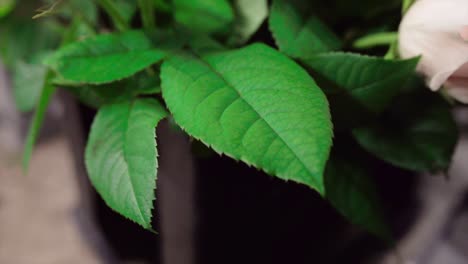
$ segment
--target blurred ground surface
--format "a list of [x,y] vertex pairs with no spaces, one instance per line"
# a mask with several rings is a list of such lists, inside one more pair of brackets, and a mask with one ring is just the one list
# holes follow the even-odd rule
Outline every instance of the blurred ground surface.
[[90,264],[99,263],[82,236],[76,222],[77,218],[74,212],[78,206],[79,198],[71,162],[71,154],[68,150],[65,140],[61,135],[51,140],[38,146],[31,162],[29,175],[23,175],[16,157],[11,157],[10,161],[0,160],[0,263],[23,264],[42,264],[85,263]]
[[70,152],[65,137],[55,131],[53,139],[41,143],[36,149],[30,164],[29,175],[23,175],[20,163],[22,143],[24,136],[22,125],[24,121],[20,114],[16,112],[7,88],[8,84],[4,71],[0,68],[0,263],[11,264],[61,264],[66,263],[75,264],[90,264],[99,263],[97,258],[80,232],[77,222],[76,212],[79,202],[79,195]]
[[0,263],[11,264],[61,264],[66,263],[75,264],[90,264],[99,263],[97,258],[80,232],[76,213],[79,202],[79,191],[74,173],[73,160],[65,138],[60,132],[49,133],[54,137],[38,145],[30,163],[29,175],[23,175],[20,164],[22,143],[24,136],[22,125],[24,119],[16,112],[7,88],[8,84],[5,74],[0,64]]

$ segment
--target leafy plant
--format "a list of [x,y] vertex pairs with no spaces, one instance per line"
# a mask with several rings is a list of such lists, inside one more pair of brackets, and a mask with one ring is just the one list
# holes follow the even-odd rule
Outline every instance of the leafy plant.
[[[394,45],[397,35],[384,30],[396,28],[401,7],[401,1],[341,1],[273,0],[270,6],[266,0],[215,0],[211,1],[165,0],[46,1],[33,21],[32,13],[22,14],[19,8],[7,16],[12,0],[0,6],[2,40],[0,46],[3,60],[13,75],[15,100],[20,110],[29,111],[36,105],[36,111],[26,145],[24,164],[26,168],[46,109],[55,88],[59,87],[73,94],[86,105],[97,109],[86,149],[86,165],[91,182],[107,204],[122,215],[150,230],[158,167],[155,127],[163,118],[170,118],[190,136],[202,142],[216,152],[243,162],[276,177],[306,185],[318,192],[352,222],[387,240],[391,239],[363,153],[370,154],[397,167],[418,171],[438,171],[447,169],[456,144],[457,129],[450,113],[450,106],[438,94],[426,92],[414,73],[419,59],[399,60]],[[36,1],[20,1],[21,10],[35,10]],[[348,144],[355,147],[341,151]],[[410,1],[405,1],[403,8],[407,8]]]

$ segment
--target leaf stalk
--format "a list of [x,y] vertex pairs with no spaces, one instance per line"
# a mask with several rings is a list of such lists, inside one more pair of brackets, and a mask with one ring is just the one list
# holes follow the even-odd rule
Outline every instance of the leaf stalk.
[[98,3],[111,18],[115,26],[119,31],[123,31],[128,30],[129,26],[127,22],[124,18],[119,10],[115,4],[112,0],[96,0],[98,1]]

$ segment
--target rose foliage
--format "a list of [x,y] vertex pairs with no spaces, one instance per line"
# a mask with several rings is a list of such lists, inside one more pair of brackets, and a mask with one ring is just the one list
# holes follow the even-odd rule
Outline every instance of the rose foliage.
[[[465,0],[419,0],[411,7],[412,1],[340,0],[210,0],[103,0],[35,1],[0,1],[0,52],[3,62],[11,73],[14,99],[20,111],[35,111],[25,149],[24,164],[26,168],[48,104],[56,89],[62,89],[75,96],[78,101],[97,110],[88,138],[85,155],[86,165],[91,181],[108,206],[146,229],[151,229],[157,179],[158,163],[156,128],[161,120],[169,119],[188,135],[218,153],[247,164],[292,184],[303,184],[318,193],[353,223],[385,239],[391,239],[379,201],[374,181],[383,162],[402,169],[418,172],[445,172],[449,167],[457,140],[457,129],[450,110],[455,104],[441,94],[429,90],[424,79],[434,91],[448,81],[450,95],[457,95],[466,81],[468,34],[468,9]],[[408,15],[400,28],[400,39],[397,31],[405,11]]]

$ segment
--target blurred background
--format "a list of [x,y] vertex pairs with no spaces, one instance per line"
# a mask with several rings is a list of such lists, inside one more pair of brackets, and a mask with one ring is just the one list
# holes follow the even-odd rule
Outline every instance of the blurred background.
[[[468,212],[467,208],[468,166],[468,142],[463,132],[448,178],[441,175],[416,175],[381,164],[379,173],[375,174],[387,217],[398,240],[397,246],[393,247],[350,225],[315,193],[300,185],[283,182],[223,157],[212,154],[166,124],[158,128],[158,136],[161,143],[161,170],[159,178],[154,225],[159,234],[148,232],[113,212],[103,203],[88,182],[82,159],[83,144],[93,111],[80,105],[63,92],[55,96],[51,105],[27,174],[23,174],[20,162],[24,140],[31,114],[21,114],[16,110],[11,97],[11,87],[8,72],[1,68],[0,85],[0,263],[26,264],[57,263],[266,263],[388,263],[458,264],[468,263]],[[467,127],[468,113],[464,108],[455,112],[462,129]],[[192,156],[194,150],[200,155]]]
[[[51,101],[27,174],[22,171],[21,157],[28,127],[33,113],[20,113],[16,108],[12,89],[13,77],[5,61],[0,61],[0,263],[10,264],[115,263],[139,264],[244,263],[377,263],[468,264],[468,140],[466,133],[468,126],[468,110],[459,108],[454,113],[461,128],[461,136],[452,167],[446,175],[420,175],[394,168],[375,159],[374,175],[387,219],[396,238],[396,245],[390,245],[350,224],[325,201],[308,188],[291,182],[286,183],[225,157],[220,157],[189,138],[169,124],[164,123],[158,127],[160,167],[153,225],[158,234],[150,233],[115,213],[107,207],[89,184],[83,162],[83,151],[94,110],[79,103],[64,91],[59,91]],[[16,45],[34,46],[39,44],[23,41]],[[258,34],[254,39],[269,42],[264,35]],[[18,32],[28,35],[28,31],[18,27]],[[8,40],[0,34],[0,44]],[[267,25],[263,24],[260,32],[265,32]]]

